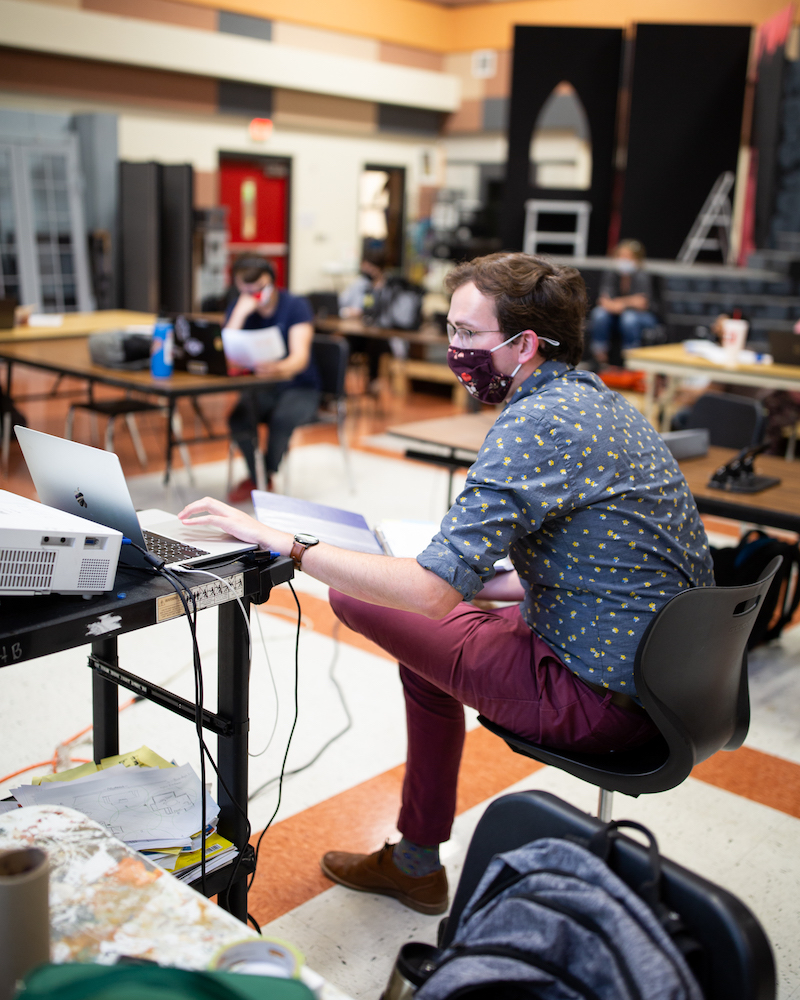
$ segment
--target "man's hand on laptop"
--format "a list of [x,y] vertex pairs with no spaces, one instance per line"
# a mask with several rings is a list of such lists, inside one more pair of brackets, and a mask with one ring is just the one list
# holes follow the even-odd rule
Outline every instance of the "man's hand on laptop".
[[213,526],[245,542],[257,543],[262,549],[276,551],[283,555],[289,555],[294,541],[293,536],[262,524],[246,513],[219,500],[210,497],[206,497],[187,505],[177,516],[184,523]]

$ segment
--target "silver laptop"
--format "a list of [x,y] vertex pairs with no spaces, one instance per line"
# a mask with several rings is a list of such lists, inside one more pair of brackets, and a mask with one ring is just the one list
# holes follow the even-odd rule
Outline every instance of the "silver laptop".
[[[164,559],[167,565],[196,565],[238,555],[256,548],[210,526],[184,524],[176,516],[155,508],[136,513],[117,454],[16,425],[15,431],[40,501],[45,504],[119,530],[133,542]],[[122,545],[119,561],[134,566],[147,566],[143,556],[131,545]]]

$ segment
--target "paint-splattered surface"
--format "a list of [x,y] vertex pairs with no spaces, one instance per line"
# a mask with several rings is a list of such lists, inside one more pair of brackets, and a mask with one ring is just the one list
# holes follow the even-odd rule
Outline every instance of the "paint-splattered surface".
[[[250,928],[107,833],[103,827],[76,810],[60,806],[35,806],[0,814],[0,851],[32,845],[46,851],[49,861],[49,892],[51,927],[51,960],[56,963],[77,962],[113,964],[120,955],[143,957],[164,965],[187,969],[205,969],[219,950],[236,942],[259,938]],[[300,976],[321,1000],[349,1000],[348,996],[304,965]]]
[[23,846],[37,846],[47,853],[50,865],[51,945],[52,961],[113,963],[119,955],[134,955],[182,968],[195,969],[205,968],[217,950],[234,942],[257,937],[254,931],[195,891],[148,862],[144,857],[109,835],[100,825],[74,810],[56,805],[24,808],[0,815],[0,850]]

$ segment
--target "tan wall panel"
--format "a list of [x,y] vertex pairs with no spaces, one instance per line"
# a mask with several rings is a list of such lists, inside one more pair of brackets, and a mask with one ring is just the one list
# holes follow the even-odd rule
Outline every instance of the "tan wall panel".
[[219,184],[219,175],[217,171],[202,171],[194,170],[194,207],[198,209],[212,208],[218,206],[219,202],[218,188]]
[[293,23],[297,23],[443,53],[471,51],[480,48],[510,49],[513,44],[513,29],[516,24],[577,26],[620,27],[636,22],[688,24],[759,24],[785,7],[786,0],[692,0],[606,0],[602,4],[595,0],[505,0],[454,7],[420,0],[313,0],[193,0],[198,5],[213,9],[223,9]]
[[274,22],[271,41],[280,44],[367,60],[377,60],[379,55],[379,43],[372,39],[282,22]]
[[287,23],[307,25],[367,38],[389,41],[408,46],[426,48],[441,52],[448,51],[451,11],[429,0],[322,0],[194,0],[198,5],[214,9],[222,9]]
[[278,88],[274,93],[273,116],[276,124],[338,129],[343,128],[347,131],[364,132],[373,132],[376,128],[377,116],[376,106],[373,102],[360,101],[326,95],[315,94]]
[[211,79],[155,70],[46,55],[19,50],[2,48],[0,52],[0,87],[10,90],[86,98],[104,101],[208,114],[217,111],[217,82]]
[[81,0],[43,0],[43,2],[49,3],[54,5],[78,9],[82,6]]
[[447,55],[444,59],[444,72],[456,75],[461,82],[462,91],[461,92],[462,100],[482,99],[484,95],[484,89],[485,80],[472,77],[472,52],[460,52]]
[[622,27],[634,23],[758,25],[786,7],[785,0],[703,0],[702,4],[693,0],[604,0],[603,4],[595,0],[502,0],[497,2],[468,5],[459,9],[447,11],[451,18],[447,51],[465,51],[480,48],[509,49],[513,47],[513,30],[515,25]]
[[443,71],[444,62],[442,54],[388,42],[380,42],[379,58],[382,61],[440,72]]
[[512,50],[502,49],[497,51],[497,71],[495,77],[484,80],[485,92],[485,97],[506,97],[510,95],[511,85]]
[[131,17],[201,29],[216,31],[218,26],[217,11],[188,3],[174,2],[174,0],[83,0],[76,5],[88,10],[120,16]]
[[482,100],[472,99],[463,101],[460,109],[446,118],[444,130],[445,134],[480,131],[482,130],[483,106]]

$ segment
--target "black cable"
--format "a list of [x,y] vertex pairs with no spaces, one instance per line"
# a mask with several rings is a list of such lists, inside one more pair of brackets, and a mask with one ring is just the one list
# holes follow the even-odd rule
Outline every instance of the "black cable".
[[[200,749],[201,765],[201,780],[203,787],[203,828],[201,844],[201,884],[206,895],[205,876],[205,759],[207,755],[219,783],[225,791],[228,797],[245,821],[246,825],[245,844],[237,853],[226,887],[218,894],[227,901],[230,890],[236,879],[244,851],[244,847],[248,844],[252,833],[252,827],[246,812],[233,795],[221,775],[217,765],[204,739],[202,723],[202,705],[204,696],[202,670],[196,634],[196,603],[193,592],[188,589],[194,603],[195,613],[194,626],[190,619],[190,630],[192,634],[195,667],[196,695],[195,703],[196,713],[196,727]],[[186,589],[176,575],[162,567],[159,572],[166,577],[177,591],[177,586]]]
[[[204,698],[202,667],[196,633],[197,611],[196,598],[191,588],[184,588],[180,580],[170,571],[165,568],[162,561],[161,567],[157,568],[157,572],[170,583],[180,599],[186,613],[192,639],[192,651],[195,686],[195,727],[198,739],[200,760],[201,804],[201,839],[200,844],[201,884],[203,895],[207,895],[206,876],[206,835],[207,817],[206,798],[205,747],[202,726],[202,710]],[[183,595],[184,589],[190,595],[192,606],[192,614]]]
[[248,801],[251,801],[279,779],[294,776],[304,771],[313,765],[331,745],[348,732],[352,727],[352,717],[341,687],[335,676],[334,671],[338,661],[340,646],[337,636],[340,622],[336,621],[336,630],[334,655],[329,668],[329,678],[335,687],[339,696],[340,703],[347,719],[346,725],[337,733],[328,739],[312,758],[301,766],[285,772],[280,776],[274,776],[260,786],[248,796]]
[[255,869],[248,884],[248,891],[252,886],[256,872],[260,847],[264,836],[274,820],[281,805],[284,775],[286,763],[299,716],[299,647],[302,613],[299,601],[291,581],[287,581],[291,592],[296,604],[298,616],[297,621],[295,645],[294,707],[294,716],[282,762],[280,774],[278,778],[278,798],[275,808],[266,825],[259,836],[255,850]]
[[[191,588],[185,588],[177,576],[165,567],[165,561],[127,538],[126,543],[131,545],[141,553],[147,563],[172,586],[180,600],[187,618],[192,640],[194,677],[195,681],[195,725],[200,752],[201,810],[201,885],[203,894],[207,896],[206,873],[206,829],[207,821],[206,798],[205,763],[206,754],[211,763],[218,779],[233,803],[247,822],[247,842],[251,836],[251,828],[245,812],[240,805],[230,793],[204,740],[202,722],[202,709],[204,697],[202,667],[196,631],[197,608],[195,595]],[[239,851],[225,891],[226,897],[237,873],[242,852]],[[184,595],[185,590],[192,602],[192,613]]]

